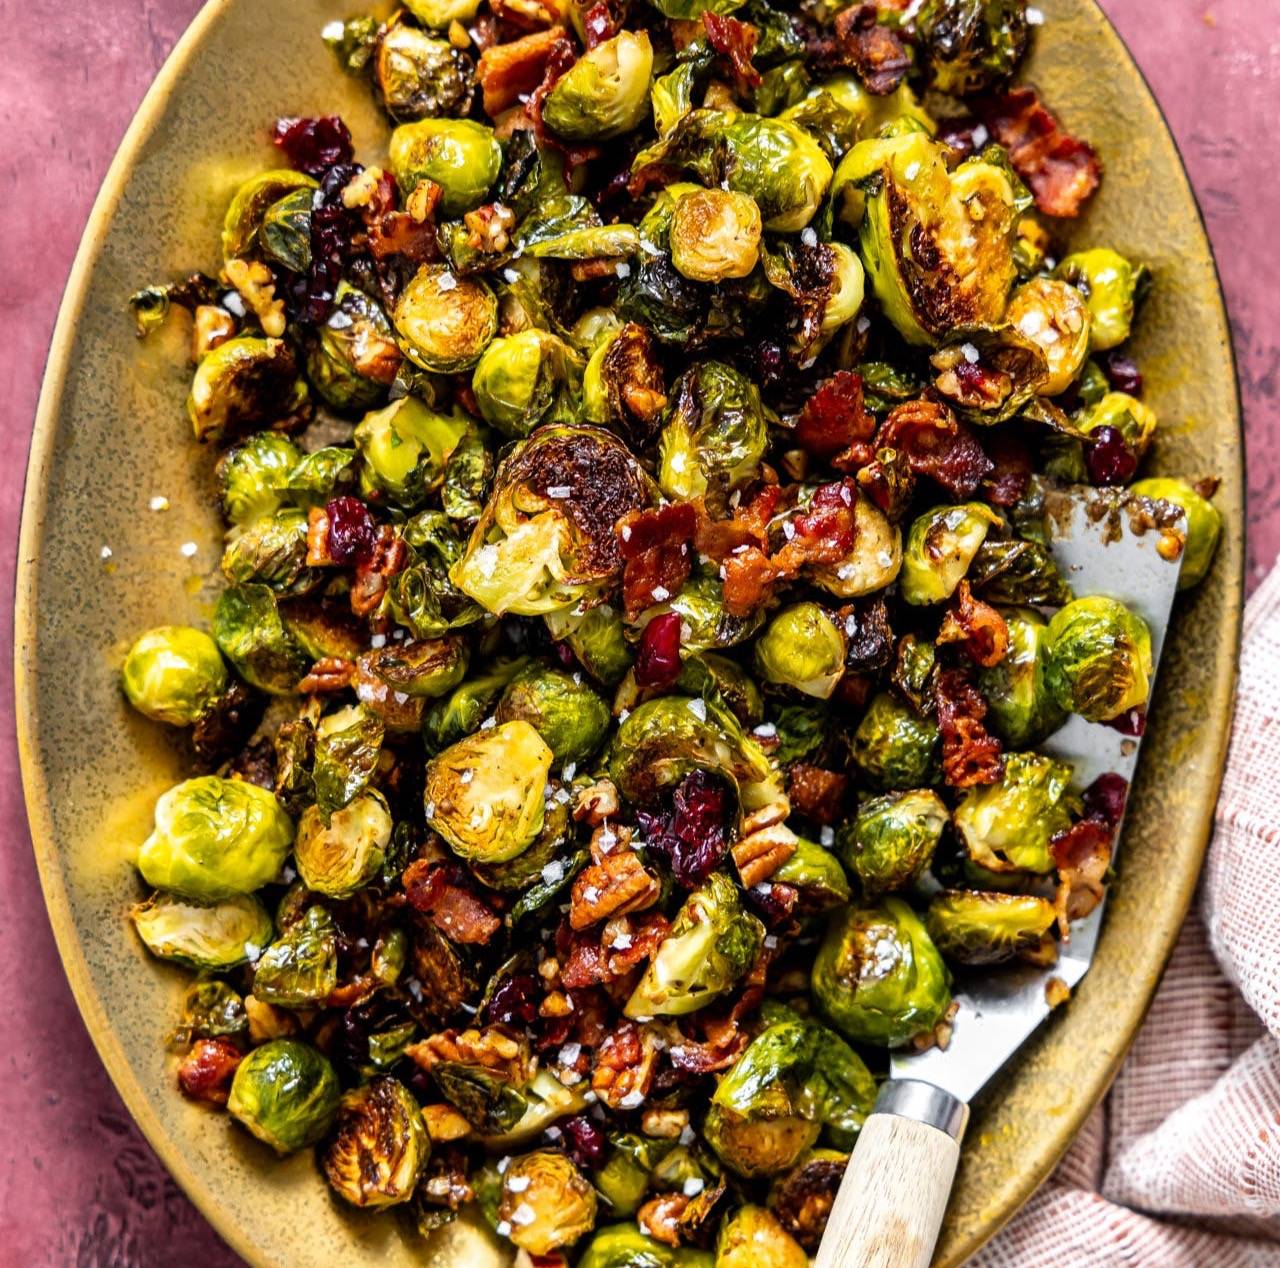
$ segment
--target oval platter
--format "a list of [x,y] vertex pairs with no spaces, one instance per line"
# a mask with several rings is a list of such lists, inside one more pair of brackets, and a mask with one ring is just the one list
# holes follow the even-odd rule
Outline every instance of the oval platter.
[[[179,43],[143,102],[107,175],[76,258],[53,339],[29,463],[20,546],[15,637],[18,736],[32,836],[47,904],[68,977],[94,1041],[125,1102],[170,1171],[230,1245],[252,1265],[477,1265],[502,1262],[495,1244],[473,1227],[455,1224],[427,1248],[390,1220],[339,1210],[307,1154],[279,1164],[226,1118],[212,1116],[178,1096],[163,1040],[178,1013],[182,977],[148,957],[125,922],[139,887],[127,859],[148,832],[155,796],[187,772],[163,732],[125,708],[116,680],[127,641],[141,628],[173,620],[208,623],[221,535],[209,494],[212,458],[194,451],[183,405],[188,378],[177,328],[138,342],[124,301],[139,286],[213,264],[223,207],[242,178],[276,162],[265,137],[275,116],[341,112],[355,135],[358,158],[375,155],[386,130],[364,85],[344,78],[318,38],[324,24],[357,8],[329,0],[210,0]],[[1147,261],[1156,279],[1134,349],[1162,426],[1154,464],[1158,471],[1219,476],[1227,531],[1211,578],[1179,604],[1096,962],[1074,999],[979,1100],[936,1262],[958,1265],[1001,1226],[1045,1178],[1113,1077],[1141,1021],[1189,905],[1210,829],[1227,741],[1242,601],[1243,501],[1241,422],[1229,329],[1209,244],[1178,152],[1139,70],[1093,0],[1039,0],[1046,17],[1025,73],[1071,131],[1092,141],[1106,166],[1102,191],[1071,235]]]

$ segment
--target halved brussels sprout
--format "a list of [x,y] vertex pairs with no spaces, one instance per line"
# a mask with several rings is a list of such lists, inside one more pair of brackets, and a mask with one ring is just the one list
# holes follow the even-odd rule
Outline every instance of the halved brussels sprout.
[[760,1206],[748,1205],[739,1208],[722,1221],[717,1238],[715,1268],[758,1268],[761,1264],[772,1268],[807,1268],[809,1257],[770,1211]]
[[933,88],[959,97],[984,92],[1010,78],[1027,49],[1029,34],[1026,0],[927,0],[916,16],[916,30],[920,39],[926,68]]
[[704,1007],[733,987],[752,965],[763,942],[764,930],[758,918],[743,909],[739,889],[726,874],[717,871],[685,900],[668,933],[652,957],[645,972],[623,1009],[628,1018],[684,1015]]
[[586,51],[556,83],[543,102],[542,120],[553,132],[567,140],[584,142],[612,138],[633,130],[645,119],[649,102],[649,86],[653,65],[653,50],[647,32],[624,31]]
[[425,370],[448,375],[473,367],[498,330],[498,304],[494,293],[482,279],[475,277],[459,277],[442,265],[424,264],[401,292],[394,310],[393,321],[401,340],[401,348],[413,363]]
[[667,402],[667,394],[663,372],[654,355],[653,340],[648,329],[635,322],[622,323],[610,309],[615,325],[594,339],[582,378],[582,412],[587,421],[621,428],[625,433],[648,441]]
[[442,415],[430,409],[415,397],[405,396],[378,410],[367,414],[354,431],[354,439],[363,461],[362,479],[367,487],[399,506],[410,509],[422,504],[443,482],[448,459],[472,424],[462,414]]
[[430,1142],[418,1103],[411,1092],[396,1079],[384,1075],[346,1093],[339,1103],[331,1134],[322,1151],[320,1162],[330,1185],[344,1200],[358,1207],[381,1208],[407,1201],[412,1195],[430,1153]]
[[1094,248],[1070,254],[1061,260],[1053,274],[1075,287],[1084,297],[1091,315],[1090,346],[1095,351],[1108,350],[1124,342],[1130,335],[1134,313],[1139,274],[1128,260],[1109,248]]
[[284,625],[274,594],[265,584],[230,586],[219,595],[212,623],[212,632],[220,650],[246,682],[272,695],[292,694],[309,667],[305,656]]
[[544,618],[553,639],[566,641],[574,655],[592,677],[607,687],[615,686],[625,675],[632,665],[634,657],[625,637],[622,616],[609,604],[601,604],[580,615],[565,613],[550,613]]
[[1170,478],[1149,478],[1135,483],[1129,488],[1132,495],[1165,501],[1181,509],[1186,517],[1187,533],[1178,585],[1179,590],[1197,585],[1206,576],[1219,542],[1223,525],[1221,512],[1185,480]]
[[1055,906],[1047,899],[1031,895],[967,890],[947,890],[933,899],[926,914],[926,926],[938,950],[949,959],[964,965],[991,965],[1010,959],[1019,952],[1036,950],[1056,919]]
[[215,904],[195,903],[164,893],[157,893],[130,913],[140,937],[152,954],[196,968],[219,971],[235,967],[251,959],[271,941],[273,929],[271,917],[261,902],[252,895],[239,895]]
[[849,1154],[824,1148],[811,1150],[799,1160],[793,1170],[775,1180],[769,1190],[768,1205],[791,1235],[809,1252],[817,1252],[842,1179],[849,1161]]
[[884,893],[909,888],[929,866],[941,836],[949,821],[948,809],[936,792],[918,789],[878,796],[862,802],[855,816],[838,833],[841,856],[858,877],[867,896],[875,898]]
[[828,911],[849,901],[851,894],[849,883],[843,868],[835,856],[824,847],[803,838],[797,838],[794,852],[770,878],[774,882],[790,886],[797,891],[796,913],[805,916]]
[[292,440],[277,432],[259,432],[228,451],[218,462],[216,471],[223,514],[231,524],[243,527],[279,509],[288,498],[289,475],[303,458],[302,452]]
[[151,719],[179,726],[191,724],[201,717],[226,688],[226,670],[217,645],[208,634],[187,626],[160,626],[144,633],[132,645],[122,666],[122,687],[132,707]]
[[236,1069],[227,1104],[228,1112],[255,1136],[283,1155],[316,1143],[328,1132],[342,1095],[334,1070],[327,1058],[310,1045],[295,1039],[274,1039],[249,1052]]
[[557,1120],[583,1112],[588,1107],[583,1088],[565,1086],[546,1068],[538,1070],[530,1082],[518,1094],[524,1109],[512,1126],[493,1132],[481,1133],[482,1142],[489,1151],[508,1150],[522,1146],[538,1138]]
[[433,181],[443,190],[438,207],[444,216],[457,217],[482,203],[498,176],[502,162],[502,151],[491,127],[468,119],[427,118],[398,126],[391,135],[388,149],[389,165],[403,192],[408,195],[422,179]]
[[843,630],[832,615],[815,602],[802,602],[784,608],[774,615],[756,643],[754,651],[756,667],[767,682],[790,687],[806,695],[822,699],[830,699],[844,673],[847,641]]
[[717,1155],[737,1174],[749,1179],[774,1175],[788,1169],[813,1146],[821,1132],[821,1124],[791,1113],[772,1117],[742,1115],[713,1102],[704,1122],[703,1135]]
[[429,117],[463,117],[468,113],[475,86],[475,68],[471,58],[444,39],[435,38],[409,23],[393,19],[385,25],[378,37],[372,60],[373,80],[382,103],[388,114],[397,122],[410,122]]
[[[689,1248],[673,1248],[644,1234],[633,1224],[619,1224],[597,1230],[578,1263],[578,1268],[714,1268],[711,1253]],[[670,4],[671,0],[663,0],[663,4]]]
[[224,259],[244,258],[253,248],[264,216],[270,206],[288,195],[301,190],[313,191],[318,188],[317,181],[303,173],[289,169],[275,169],[252,176],[240,186],[231,201],[225,214],[222,232],[222,247]]
[[270,515],[262,517],[233,536],[224,550],[220,565],[223,574],[234,587],[260,583],[279,595],[303,594],[313,590],[321,579],[317,570],[307,567],[307,516],[297,508],[285,507]]
[[858,255],[843,243],[834,241],[826,245],[832,254],[832,283],[822,313],[820,328],[820,342],[824,342],[857,316],[863,305],[865,294],[865,271]]
[[468,736],[441,752],[427,767],[425,793],[428,822],[463,859],[485,863],[500,863],[512,859],[529,846],[543,827],[545,786],[555,756],[528,721],[516,720]]
[[1086,434],[1091,434],[1106,426],[1117,430],[1136,455],[1141,458],[1149,448],[1158,425],[1157,415],[1151,407],[1127,393],[1110,391],[1088,410],[1078,422],[1079,429]]
[[937,782],[936,751],[940,735],[932,717],[920,715],[889,692],[881,692],[873,698],[854,735],[853,758],[858,768],[875,786],[886,789],[911,789]]
[[608,704],[581,679],[581,675],[534,664],[517,675],[506,685],[495,714],[499,724],[521,719],[532,725],[551,750],[556,764],[583,763],[597,751],[609,730],[611,718]]
[[672,263],[680,273],[694,281],[715,283],[726,278],[747,277],[757,265],[763,227],[760,209],[749,195],[721,189],[698,189],[682,195],[675,200],[669,238]]
[[311,219],[315,194],[312,188],[304,187],[289,194],[272,204],[263,216],[258,232],[258,246],[263,255],[293,272],[305,273],[311,265]]
[[254,997],[269,1004],[287,1007],[313,1007],[322,1004],[337,986],[338,976],[337,928],[330,913],[322,907],[311,906],[302,918],[287,926],[274,943],[268,946],[256,963],[253,980]]
[[853,503],[854,520],[853,547],[849,555],[836,563],[806,566],[805,573],[813,583],[829,593],[844,599],[857,598],[885,588],[898,577],[903,561],[902,533],[868,498],[859,493]]
[[406,0],[406,6],[411,14],[425,26],[438,30],[445,30],[455,22],[464,24],[475,18],[480,6],[480,0]]
[[613,527],[622,516],[654,501],[650,479],[623,443],[611,433],[593,426],[542,426],[512,451],[499,467],[492,492],[463,556],[450,571],[452,583],[494,614],[543,615],[581,605],[584,611],[620,578],[623,564]]
[[891,896],[875,907],[851,906],[832,920],[813,966],[812,989],[818,1007],[851,1041],[895,1048],[932,1031],[945,1016],[951,1003],[949,975],[922,922],[907,904]]
[[472,388],[481,416],[506,436],[517,439],[527,436],[553,409],[563,389],[574,380],[580,368],[574,353],[559,337],[544,330],[529,328],[494,340],[483,353],[473,372]]
[[657,1140],[633,1133],[611,1133],[609,1137],[609,1151],[604,1165],[593,1173],[593,1184],[606,1202],[612,1215],[625,1217],[633,1215],[639,1207],[649,1187],[652,1170],[658,1161],[673,1148],[674,1142],[667,1140]]
[[988,706],[987,724],[1011,748],[1024,748],[1037,744],[1062,725],[1068,715],[1049,690],[1046,678],[1047,647],[1045,623],[1033,609],[1002,610],[1009,637],[1007,654],[997,665],[979,669],[978,686]]
[[139,849],[136,866],[145,880],[156,888],[201,902],[216,902],[253,892],[277,877],[294,838],[293,824],[272,793],[249,782],[208,775],[181,782],[159,797],[155,809],[155,829]]
[[333,812],[327,826],[318,806],[307,806],[299,820],[294,850],[298,871],[308,889],[324,895],[339,898],[348,897],[379,875],[391,837],[393,823],[385,798],[376,790],[368,790],[358,796],[346,806]]
[[1042,754],[1028,752],[1005,754],[1003,777],[995,784],[971,788],[953,813],[952,822],[972,861],[992,872],[1027,871],[1044,874],[1053,869],[1050,844],[1053,837],[1071,826],[1072,812],[1080,804],[1068,791],[1073,768]]
[[437,698],[450,692],[463,681],[468,667],[470,654],[467,642],[460,635],[448,635],[439,638],[393,643],[367,653],[361,659],[368,672],[387,684],[392,690],[414,698]]
[[902,597],[908,604],[919,605],[941,603],[949,599],[967,572],[972,561],[991,528],[1003,523],[998,513],[984,503],[969,502],[956,505],[938,506],[920,515],[912,522],[905,547],[900,582]]
[[361,703],[344,707],[321,718],[315,728],[315,754],[313,772],[317,804],[322,815],[326,819],[336,811],[348,805],[365,789],[377,766],[384,738],[384,723],[376,713]]
[[1088,355],[1091,324],[1091,314],[1079,290],[1065,282],[1053,278],[1035,277],[1017,288],[1011,296],[1006,314],[1007,321],[1021,333],[1039,346],[1047,362],[1048,376],[1037,387],[1041,395],[1056,396],[1065,391],[1079,374]]
[[435,754],[477,730],[497,701],[506,684],[529,663],[525,657],[514,660],[494,663],[487,671],[464,682],[449,695],[433,704],[423,717],[423,737],[428,753]]
[[298,415],[308,401],[307,386],[298,374],[297,360],[289,343],[281,339],[242,335],[227,340],[205,354],[196,369],[187,400],[187,410],[197,441],[220,443]]
[[353,449],[339,446],[327,446],[304,455],[289,474],[287,485],[288,496],[294,503],[306,509],[322,507],[355,481],[354,467],[357,455]]
[[403,360],[390,322],[380,305],[363,291],[341,281],[338,286],[330,315],[317,329],[308,346],[305,363],[309,382],[327,404],[338,410],[366,410],[384,400]]
[[1106,722],[1147,703],[1153,669],[1150,632],[1143,619],[1120,602],[1105,596],[1089,596],[1074,600],[1054,614],[1047,627],[1047,685],[1059,705],[1094,722]]
[[597,1207],[596,1194],[590,1183],[564,1153],[548,1150],[541,1150],[512,1158],[503,1175],[498,1217],[510,1230],[508,1236],[515,1245],[537,1256],[549,1255],[560,1248],[573,1245],[594,1226]]

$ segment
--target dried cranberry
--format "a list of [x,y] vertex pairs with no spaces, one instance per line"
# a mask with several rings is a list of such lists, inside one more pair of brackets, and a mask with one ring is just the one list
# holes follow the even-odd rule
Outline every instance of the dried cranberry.
[[346,496],[333,499],[326,505],[325,511],[328,523],[328,547],[330,556],[338,565],[350,565],[366,560],[372,553],[377,537],[377,527],[366,505],[357,498]]
[[980,139],[984,144],[987,137],[987,129],[974,116],[964,115],[943,122],[936,138],[952,151],[953,157],[958,160],[972,156],[981,148]]
[[571,647],[567,642],[557,641],[552,644],[551,651],[565,669],[571,671],[578,668],[578,663]]
[[1109,383],[1113,390],[1136,396],[1140,395],[1143,385],[1143,376],[1134,361],[1127,355],[1118,351],[1112,351],[1105,360],[1103,368]]
[[672,809],[667,816],[640,811],[638,821],[651,849],[665,857],[676,880],[685,887],[692,888],[703,882],[725,857],[729,843],[727,823],[728,800],[725,785],[718,778],[703,771],[695,771],[686,777],[672,795]]
[[537,979],[531,974],[514,974],[503,980],[495,989],[487,1005],[486,1014],[489,1021],[513,1026],[533,1024],[537,1016],[537,1000],[539,992]]
[[763,882],[746,891],[749,899],[759,912],[768,927],[776,929],[785,924],[791,917],[796,907],[799,897],[799,892],[794,886],[779,882]]
[[1091,442],[1086,451],[1086,465],[1091,482],[1096,485],[1108,486],[1124,484],[1132,480],[1138,465],[1138,458],[1118,428],[1104,425],[1090,436]]
[[637,684],[646,688],[664,689],[673,685],[680,674],[680,657],[681,617],[676,613],[667,613],[655,617],[646,625],[641,640],[634,671]]
[[313,195],[310,229],[311,263],[306,274],[297,278],[289,293],[292,317],[304,323],[317,324],[327,319],[342,275],[344,262],[354,252],[353,237],[363,228],[360,218],[342,203],[342,190],[361,169],[357,165],[343,163],[328,169],[322,177],[319,190]]
[[293,167],[312,176],[317,176],[339,163],[350,163],[353,156],[351,133],[339,115],[315,117],[291,117],[278,119],[273,129],[273,143],[284,152]]
[[1106,724],[1124,736],[1139,737],[1144,736],[1147,720],[1146,710],[1142,708],[1135,708],[1126,711]]
[[585,1114],[566,1120],[561,1126],[567,1152],[582,1167],[596,1167],[603,1161],[606,1144],[604,1127]]
[[1084,792],[1083,799],[1085,814],[1101,819],[1113,827],[1119,823],[1124,811],[1128,793],[1128,781],[1115,772],[1108,772],[1099,776]]

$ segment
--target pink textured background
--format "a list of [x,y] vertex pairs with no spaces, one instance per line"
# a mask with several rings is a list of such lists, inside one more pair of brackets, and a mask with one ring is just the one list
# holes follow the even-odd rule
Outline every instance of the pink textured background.
[[[0,734],[0,902],[0,1126],[0,1265],[150,1268],[192,1262],[211,1268],[238,1263],[169,1178],[131,1122],[97,1058],[67,988],[44,911],[26,831],[14,739],[9,725]],[[199,5],[199,0],[0,0],[0,28],[6,32],[0,90],[0,394],[7,416],[0,446],[0,594],[11,595],[22,482],[33,414],[58,301],[84,221],[117,143],[155,72]],[[1271,143],[1280,111],[1280,0],[1102,0],[1163,104],[1190,170],[1218,254],[1235,334],[1250,446],[1250,579],[1256,582],[1280,550],[1280,422],[1276,414],[1280,374],[1280,255],[1275,244],[1280,178]],[[0,664],[0,716],[12,717],[12,681],[7,652]],[[6,598],[0,646],[11,645],[12,615]]]

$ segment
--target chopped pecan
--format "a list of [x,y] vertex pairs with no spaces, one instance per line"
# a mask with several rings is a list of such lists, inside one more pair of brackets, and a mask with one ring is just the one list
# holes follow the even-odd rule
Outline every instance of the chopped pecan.
[[618,792],[616,787],[608,778],[601,778],[589,785],[578,790],[575,796],[573,818],[578,822],[584,822],[592,826],[599,826],[610,818],[617,815],[619,810]]
[[263,262],[240,259],[233,259],[226,262],[225,271],[228,280],[258,319],[264,334],[276,338],[283,336],[286,328],[286,321],[284,300],[275,297],[275,279],[270,269]]
[[422,1117],[431,1141],[436,1144],[449,1142],[462,1139],[471,1134],[472,1128],[468,1120],[451,1105],[446,1103],[426,1105],[422,1110]]
[[[468,1159],[459,1147],[455,1145],[438,1150],[433,1150],[418,1184],[417,1192],[429,1206],[442,1208],[446,1211],[455,1212],[474,1200],[475,1195],[468,1178]],[[420,1222],[423,1216],[419,1213]]]
[[644,1109],[641,1119],[641,1130],[645,1136],[655,1139],[678,1139],[690,1124],[690,1113],[689,1109],[666,1106],[651,1106]]
[[572,888],[570,922],[572,929],[581,930],[606,918],[640,910],[653,905],[661,895],[661,886],[658,880],[646,871],[636,852],[626,849],[606,855],[585,869],[576,879]]
[[672,1247],[679,1247],[681,1240],[681,1227],[680,1220],[691,1200],[682,1193],[666,1193],[653,1198],[639,1208],[636,1217],[640,1230],[655,1240]]
[[797,836],[783,823],[779,822],[750,832],[734,844],[731,850],[743,887],[749,889],[766,881],[797,851]]
[[540,30],[563,21],[566,6],[554,0],[491,0],[490,7],[493,14],[501,23],[523,30]]
[[945,782],[951,787],[962,788],[999,782],[1004,766],[1001,742],[986,731],[983,722],[987,712],[987,704],[963,670],[948,669],[939,674],[935,689],[937,718],[942,740],[942,761]]
[[1070,988],[1062,978],[1054,976],[1048,979],[1045,984],[1045,1000],[1050,1009],[1054,1009],[1069,1001],[1071,994]]
[[300,682],[297,689],[301,694],[327,694],[343,690],[351,685],[355,676],[355,665],[351,662],[337,657],[324,657],[314,663],[308,673]]
[[218,305],[201,304],[194,309],[191,343],[191,360],[198,363],[205,354],[234,336],[238,325],[230,313]]
[[330,551],[329,518],[323,507],[312,507],[308,512],[306,564],[311,567],[334,566],[336,563]]
[[231,1081],[242,1058],[239,1048],[227,1037],[199,1038],[179,1066],[177,1077],[180,1090],[190,1099],[217,1105],[226,1105]]
[[801,762],[795,762],[788,769],[788,795],[795,811],[813,822],[828,825],[837,823],[842,816],[842,808],[849,781],[844,774]]
[[408,561],[408,546],[390,525],[383,525],[379,530],[370,556],[357,564],[350,594],[352,611],[359,617],[368,616],[378,607],[385,595],[390,578],[402,571]]
[[946,612],[937,637],[938,644],[962,642],[968,654],[979,666],[991,667],[1000,663],[1008,652],[1009,632],[1004,618],[991,605],[973,597],[968,580],[961,579],[952,605]]
[[423,177],[417,181],[405,200],[404,211],[415,224],[422,225],[432,219],[444,193],[443,186],[432,180]]
[[671,1041],[667,1049],[667,1057],[673,1067],[684,1074],[697,1077],[722,1071],[733,1065],[749,1043],[749,1035],[735,1023],[716,1026],[706,1040],[699,1041],[678,1033]]
[[473,249],[486,254],[498,254],[506,251],[510,243],[510,235],[516,224],[516,216],[511,208],[500,202],[492,202],[465,214],[464,223],[469,232],[469,244]]
[[407,866],[402,877],[402,884],[410,905],[416,910],[429,916],[433,924],[455,943],[486,945],[501,928],[501,921],[478,894],[465,869],[451,861],[434,862],[427,859],[416,859]]
[[492,1025],[482,1028],[472,1028],[462,1031],[447,1029],[406,1047],[405,1055],[428,1073],[439,1062],[460,1063],[484,1068],[516,1086],[522,1086],[531,1074],[531,1057],[526,1039],[499,1025]]
[[641,1026],[631,1021],[625,1021],[605,1038],[596,1055],[592,1078],[592,1089],[609,1108],[615,1110],[630,1110],[639,1108],[651,1089],[655,1067],[663,1041],[657,1029],[650,1025]]
[[479,58],[477,78],[482,90],[484,111],[492,118],[518,103],[521,97],[533,92],[542,81],[552,55],[567,47],[571,52],[572,48],[563,27],[555,26],[546,30],[535,32],[508,43],[492,45],[484,50]]

